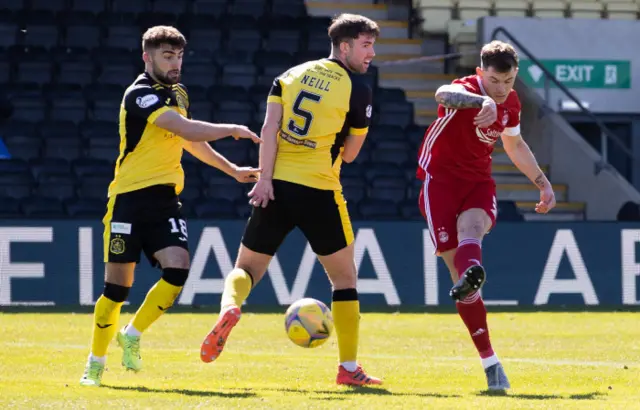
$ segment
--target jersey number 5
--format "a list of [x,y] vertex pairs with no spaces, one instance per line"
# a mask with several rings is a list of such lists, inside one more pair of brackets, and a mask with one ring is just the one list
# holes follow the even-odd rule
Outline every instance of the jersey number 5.
[[313,120],[313,116],[312,112],[302,109],[301,105],[305,99],[315,102],[320,102],[322,95],[315,94],[302,90],[298,95],[294,103],[292,111],[295,115],[304,119],[304,124],[300,128],[292,118],[288,123],[288,129],[297,135],[303,137],[307,135],[311,126]]

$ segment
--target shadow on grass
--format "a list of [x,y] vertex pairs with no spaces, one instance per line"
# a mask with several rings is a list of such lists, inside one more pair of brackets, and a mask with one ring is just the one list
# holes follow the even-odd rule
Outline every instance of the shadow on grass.
[[598,392],[594,392],[565,396],[554,394],[512,394],[502,391],[489,391],[485,390],[477,393],[478,396],[497,397],[503,397],[526,400],[596,400],[605,396],[605,394]]
[[[411,396],[437,398],[459,398],[463,396],[453,394],[425,393],[416,392],[414,393],[404,393],[392,392],[386,389],[378,387],[362,386],[352,387],[347,386],[334,390],[313,390],[289,388],[261,388],[258,390],[265,390],[286,393],[314,394],[333,395],[384,395],[401,397],[402,396]],[[328,399],[323,397],[317,399]]]
[[180,394],[190,396],[211,397],[234,398],[242,398],[257,397],[255,393],[247,391],[243,392],[233,392],[211,391],[184,389],[175,389],[150,388],[142,386],[111,386],[102,384],[102,386],[109,389],[127,391],[135,391],[145,393],[169,393]]

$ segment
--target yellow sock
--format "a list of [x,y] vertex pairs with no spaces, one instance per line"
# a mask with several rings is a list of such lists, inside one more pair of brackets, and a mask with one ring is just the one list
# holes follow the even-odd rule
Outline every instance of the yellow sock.
[[332,301],[332,312],[336,334],[338,339],[339,357],[340,363],[349,362],[355,362],[357,357],[359,333],[359,323],[360,319],[359,300],[349,300],[345,301]]
[[181,291],[182,287],[172,285],[161,278],[149,291],[143,303],[138,310],[131,322],[134,328],[141,333],[143,332],[152,324],[170,307],[171,307]]
[[115,302],[101,294],[95,305],[94,314],[94,326],[92,338],[92,345],[91,352],[94,356],[101,357],[106,355],[109,344],[115,335],[118,328],[118,324],[121,308],[124,302]]
[[230,272],[225,281],[223,293],[221,299],[221,308],[231,305],[241,307],[243,303],[247,298],[252,288],[252,278],[247,272],[239,268],[235,268]]

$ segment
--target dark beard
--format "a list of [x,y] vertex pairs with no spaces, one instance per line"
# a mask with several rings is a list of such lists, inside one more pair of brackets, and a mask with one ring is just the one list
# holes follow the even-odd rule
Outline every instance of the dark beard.
[[160,72],[158,72],[154,67],[153,72],[153,74],[156,79],[161,83],[170,85],[179,83],[181,78],[180,74],[174,79],[169,78],[168,73],[166,75]]

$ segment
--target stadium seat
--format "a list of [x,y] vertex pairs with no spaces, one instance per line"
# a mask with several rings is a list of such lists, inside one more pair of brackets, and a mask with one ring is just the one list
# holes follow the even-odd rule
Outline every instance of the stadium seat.
[[93,108],[91,111],[91,119],[99,121],[108,121],[119,117],[120,109],[120,100],[111,100],[113,99],[105,100],[101,99],[94,102]]
[[68,174],[41,174],[38,179],[38,184],[35,189],[34,193],[38,196],[57,199],[61,201],[71,198],[75,196],[76,186],[74,178]]
[[0,218],[6,219],[11,218],[17,218],[21,216],[20,205],[20,200],[15,198],[7,197],[0,197]]
[[492,7],[492,2],[488,0],[458,0],[458,4],[459,16],[461,20],[472,20],[474,21],[482,17],[489,15]]
[[565,1],[553,0],[533,0],[532,6],[533,16],[543,18],[564,18],[567,8],[567,4]]
[[53,70],[53,63],[43,61],[37,62],[29,61],[19,62],[17,69],[17,81],[21,83],[32,83],[42,85],[48,84],[52,82]]
[[239,86],[245,88],[249,88],[255,85],[256,69],[255,65],[243,64],[230,64],[223,66],[222,82],[226,85],[235,86]]
[[[189,38],[189,49],[193,48],[195,50],[213,50],[211,51],[219,50],[222,46],[222,34],[221,30],[213,28],[191,28],[191,34]],[[212,58],[206,62],[213,62]],[[189,59],[184,62],[189,63]]]
[[402,178],[403,174],[402,170],[396,165],[392,164],[376,164],[374,163],[367,167],[364,171],[365,178],[370,182],[376,179],[383,177],[387,177]]
[[114,163],[106,160],[101,160],[85,158],[81,158],[74,161],[71,165],[74,174],[79,180],[91,176],[95,176],[107,178],[112,177],[114,172]]
[[[0,55],[0,84],[4,84],[9,83],[11,75],[11,70],[10,65],[8,61],[1,61],[5,59]],[[1,32],[0,35],[1,37]]]
[[31,122],[36,123],[43,121],[46,117],[46,103],[43,98],[33,97],[20,97],[12,99],[14,110],[12,118],[14,120]]
[[525,17],[529,11],[529,2],[526,0],[495,0],[495,5],[496,16],[505,17]]
[[113,178],[113,174],[109,177],[103,176],[86,176],[79,181],[79,188],[77,192],[79,197],[84,198],[101,199],[105,200],[107,197],[108,188],[110,183]]
[[203,190],[198,184],[187,184],[179,195],[180,199],[191,203],[195,202],[201,198]]
[[62,201],[55,198],[36,197],[32,197],[22,201],[22,210],[25,215],[30,218],[55,218],[64,216],[65,214]]
[[[273,52],[284,52],[292,54],[296,53],[299,49],[300,32],[296,30],[286,29],[276,29],[270,31],[268,40],[266,42],[266,50]],[[291,62],[277,60],[276,63],[291,66]]]
[[187,12],[188,8],[188,0],[154,0],[152,4],[151,9],[154,13],[160,13],[178,15],[182,14]]
[[233,202],[240,200],[246,196],[246,191],[243,185],[236,183],[231,184],[229,183],[223,184],[211,183],[206,186],[204,193],[204,198],[211,199],[213,203],[219,199],[222,199]]
[[209,102],[205,101],[192,101],[190,107],[191,114],[194,119],[205,121],[211,121],[213,117],[213,104]]
[[125,25],[120,26],[111,26],[107,28],[107,35],[103,43],[108,47],[115,49],[119,49],[131,51],[140,49],[141,45],[140,41],[141,31],[138,27],[133,27]]
[[31,10],[44,11],[48,11],[53,13],[57,13],[62,12],[67,7],[66,0],[31,0],[30,7],[31,5]]
[[375,179],[371,182],[372,187],[370,188],[368,197],[372,199],[390,201],[396,204],[400,203],[406,199],[406,183],[404,178],[398,178],[385,177],[381,178]]
[[3,0],[2,3],[2,9],[4,9],[14,11],[21,11],[25,9],[25,5],[26,1],[24,0]]
[[194,14],[205,15],[209,15],[213,16],[218,17],[225,13],[227,4],[227,0],[194,0],[193,6],[193,10]]
[[106,200],[84,198],[79,198],[77,199],[70,199],[66,201],[64,205],[69,216],[77,218],[95,218],[102,217],[106,211]]
[[86,22],[81,24],[73,25],[66,27],[66,34],[64,37],[64,45],[68,47],[76,47],[90,49],[98,47],[100,42],[100,32],[99,27],[87,24]]
[[253,18],[258,19],[264,15],[266,10],[266,2],[262,0],[237,0],[230,3],[228,7],[228,13],[235,16],[240,15],[250,16]]
[[58,74],[57,82],[67,84],[77,84],[83,86],[90,84],[93,80],[93,75],[94,69],[93,64],[89,61],[65,61],[60,64]]
[[422,23],[422,28],[425,32],[435,34],[445,34],[447,31],[447,22],[452,18],[454,6],[452,0],[419,0],[419,6],[422,11],[422,15],[424,19]]
[[0,159],[0,175],[19,174],[28,174],[30,169],[29,164],[25,160],[19,159]]
[[56,100],[51,109],[50,119],[56,121],[69,121],[78,124],[85,120],[87,107],[85,100],[72,99],[66,98],[61,98]]
[[43,156],[50,158],[55,158],[64,159],[68,161],[72,161],[81,157],[83,151],[80,140],[76,137],[70,138],[60,138],[53,140],[44,140],[44,149]]
[[198,64],[189,64],[185,70],[185,74],[189,80],[188,79],[187,88],[190,83],[197,84],[204,87],[209,87],[215,85],[217,81],[217,67],[213,63],[207,64],[196,63]]
[[398,207],[394,202],[382,200],[377,200],[367,199],[360,203],[357,208],[362,217],[368,220],[381,220],[379,219],[393,220],[398,219]]
[[498,214],[497,215],[497,219],[501,221],[508,221],[515,222],[524,221],[524,217],[518,208],[515,202],[506,200],[499,200],[497,203]]
[[59,32],[57,26],[50,24],[27,24],[24,36],[23,44],[28,47],[44,47],[48,49],[57,45],[59,40]]
[[585,18],[598,19],[602,18],[604,8],[603,4],[597,3],[591,1],[577,0],[573,0],[569,2],[570,12],[571,18]]
[[112,5],[112,11],[122,13],[130,13],[139,14],[148,11],[150,8],[150,0],[113,0]]
[[409,199],[399,204],[399,209],[402,219],[411,220],[423,220],[423,217],[420,211],[419,206],[417,201]]
[[[373,150],[371,156],[371,160],[376,163],[380,164],[384,163],[401,165],[409,161],[410,157],[409,152],[406,146],[403,144],[398,146],[398,148],[377,148]],[[390,146],[390,144],[386,144]]]
[[17,24],[10,22],[0,22],[0,48],[7,48],[17,44],[18,28]]
[[273,5],[271,11],[271,15],[275,18],[290,17],[298,20],[299,21],[304,21],[304,19],[307,15],[307,9],[304,3],[300,1],[296,0],[274,0]]
[[607,16],[609,19],[638,20],[638,4],[633,3],[629,2],[615,2],[607,1],[606,8],[607,12]]
[[41,140],[36,136],[26,136],[16,135],[14,136],[10,136],[3,138],[4,142],[11,157],[14,158],[24,160],[29,160],[39,158],[41,154]]
[[105,11],[106,11],[106,0],[93,0],[89,1],[83,0],[72,0],[71,6],[71,10],[76,11],[87,11],[92,13],[96,15]]
[[37,181],[40,177],[44,175],[53,175],[70,174],[71,170],[70,163],[63,159],[49,158],[40,158],[30,161],[30,167],[32,174]]
[[383,102],[379,104],[378,124],[383,125],[395,125],[404,128],[413,123],[414,108],[412,104],[407,102],[404,103],[400,102]]
[[[101,67],[102,71],[97,81],[102,84],[115,85],[126,87],[130,85],[138,73],[135,66],[131,63],[130,64],[124,63],[119,63],[115,64],[108,64]],[[119,98],[120,100],[122,95],[120,95]]]
[[195,205],[194,208],[195,214],[200,218],[208,218],[231,219],[237,217],[236,207],[233,202],[223,199],[209,200],[202,200]]
[[341,182],[343,189],[343,194],[348,202],[351,201],[356,203],[356,204],[363,200],[366,196],[366,185],[365,181],[360,178],[354,177],[342,177]]

